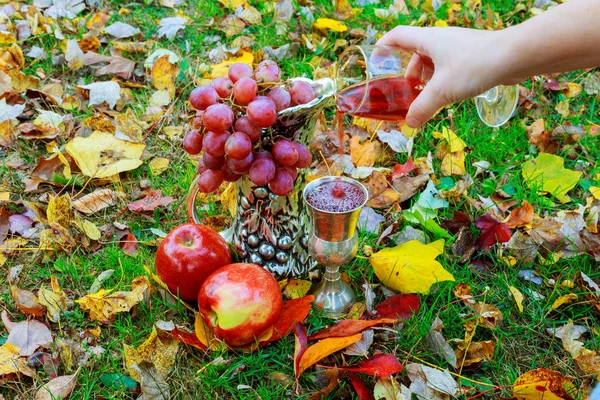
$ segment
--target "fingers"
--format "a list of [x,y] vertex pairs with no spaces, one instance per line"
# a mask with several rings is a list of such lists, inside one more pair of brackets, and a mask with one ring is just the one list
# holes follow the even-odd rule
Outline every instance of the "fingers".
[[441,79],[435,75],[432,80],[427,84],[423,90],[411,105],[407,114],[406,121],[407,125],[412,128],[419,127],[433,117],[433,116],[439,109],[448,104],[446,97],[442,95],[441,86],[437,83]]
[[405,50],[420,51],[423,49],[423,42],[426,34],[425,30],[427,29],[407,26],[398,26],[384,34],[377,42],[375,46],[388,46],[401,48]]
[[424,65],[420,56],[415,52],[411,57],[410,61],[406,67],[405,77],[410,78],[421,79],[423,76],[423,71]]

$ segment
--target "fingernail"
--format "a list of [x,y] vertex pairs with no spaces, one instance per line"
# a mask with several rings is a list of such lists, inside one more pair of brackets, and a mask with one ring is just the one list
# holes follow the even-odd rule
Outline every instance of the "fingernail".
[[420,126],[421,125],[420,121],[416,118],[411,116],[406,119],[406,123],[409,127],[414,128],[416,128]]

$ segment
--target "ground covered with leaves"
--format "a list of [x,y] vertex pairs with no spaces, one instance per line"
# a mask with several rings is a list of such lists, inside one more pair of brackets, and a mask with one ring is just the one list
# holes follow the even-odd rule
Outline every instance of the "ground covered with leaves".
[[[339,54],[350,44],[373,44],[381,34],[399,24],[501,29],[536,15],[557,4],[549,1],[417,0],[347,0],[207,1],[155,0],[127,3],[108,0],[34,0],[30,2],[3,1],[0,7],[0,244],[2,330],[0,334],[0,399],[71,398],[77,399],[306,398],[446,399],[451,398],[586,399],[600,374],[600,290],[598,213],[600,209],[599,114],[600,71],[591,70],[531,78],[521,85],[518,114],[500,129],[487,128],[479,120],[471,100],[442,109],[424,128],[414,132],[401,124],[346,118],[344,155],[340,157],[333,105],[320,116],[312,143],[313,159],[307,178],[340,173],[362,180],[371,197],[361,214],[359,256],[342,270],[361,301],[340,326],[307,307],[305,294],[319,279],[319,273],[280,282],[288,307],[309,312],[307,318],[288,335],[250,352],[215,345],[196,319],[196,309],[170,296],[153,275],[156,246],[171,229],[187,220],[185,200],[196,171],[197,159],[184,154],[182,140],[194,115],[186,99],[193,87],[222,74],[233,60],[255,65],[265,58],[278,61],[286,77],[332,78]],[[231,220],[230,190],[204,197],[203,222],[219,230]]]

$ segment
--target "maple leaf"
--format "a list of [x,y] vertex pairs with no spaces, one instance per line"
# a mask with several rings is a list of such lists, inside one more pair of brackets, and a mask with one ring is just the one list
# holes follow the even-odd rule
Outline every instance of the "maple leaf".
[[475,220],[475,225],[482,230],[481,235],[477,241],[477,246],[479,250],[485,250],[497,243],[503,243],[509,241],[512,235],[507,225],[495,219],[489,214],[485,214]]
[[147,362],[153,365],[156,369],[158,376],[165,378],[170,373],[175,362],[175,357],[179,346],[179,342],[173,339],[170,333],[158,328],[154,325],[152,331],[146,341],[137,348],[124,344],[125,363],[131,375],[135,380],[140,381],[141,375],[131,366],[143,362]]
[[143,199],[133,202],[128,205],[129,210],[134,212],[153,211],[160,206],[167,205],[175,201],[172,197],[162,197],[162,190],[155,190],[148,193]]
[[416,240],[409,241],[392,248],[386,248],[372,255],[369,259],[375,273],[382,283],[389,287],[402,293],[420,293],[427,294],[433,284],[442,281],[454,281],[452,274],[445,270],[440,263],[435,260],[437,256],[443,253],[444,239],[425,245]]
[[390,175],[390,179],[393,181],[399,178],[404,176],[408,176],[408,172],[409,173],[417,168],[414,163],[413,160],[412,156],[410,156],[407,161],[403,164],[396,164]]
[[545,153],[541,153],[534,159],[528,161],[522,165],[522,175],[528,186],[539,191],[549,193],[554,196],[563,204],[572,201],[566,194],[569,190],[573,189],[581,177],[582,172],[570,170],[564,167],[564,159],[555,155]]
[[527,372],[518,377],[513,386],[513,391],[515,399],[520,400],[546,399],[551,400],[572,400],[573,398],[569,393],[577,393],[576,387],[571,383],[572,378],[563,376],[560,372],[542,368],[538,368]]

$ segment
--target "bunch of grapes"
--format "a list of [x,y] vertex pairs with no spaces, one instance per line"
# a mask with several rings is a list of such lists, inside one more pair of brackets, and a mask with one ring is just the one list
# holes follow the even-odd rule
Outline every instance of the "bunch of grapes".
[[184,150],[191,155],[199,155],[203,150],[198,168],[199,173],[198,184],[200,190],[206,194],[217,190],[223,181],[232,182],[236,181],[246,174],[253,183],[259,186],[268,186],[273,193],[280,196],[286,195],[291,191],[299,169],[309,167],[313,157],[306,146],[282,137],[273,137],[269,130],[276,122],[278,112],[291,106],[308,103],[316,97],[311,85],[299,80],[285,86],[281,80],[281,72],[279,66],[271,60],[266,60],[259,63],[254,70],[245,63],[236,63],[230,66],[227,78],[223,77],[216,78],[207,86],[196,87],[191,93],[189,99],[190,104],[197,112],[191,123],[193,129],[187,132],[183,142]]

